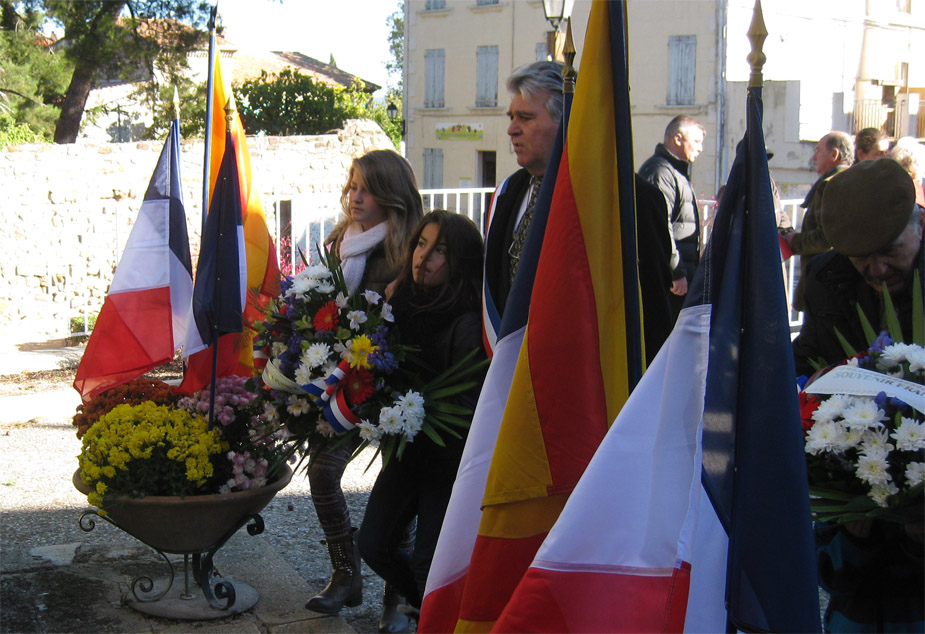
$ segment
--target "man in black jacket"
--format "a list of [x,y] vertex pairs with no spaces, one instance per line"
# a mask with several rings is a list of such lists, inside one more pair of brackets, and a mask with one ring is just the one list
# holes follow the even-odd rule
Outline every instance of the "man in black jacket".
[[659,189],[666,200],[670,227],[672,248],[670,264],[673,270],[671,292],[672,321],[676,320],[685,300],[689,284],[692,280],[700,259],[700,219],[695,192],[690,180],[692,164],[702,151],[705,129],[699,122],[687,115],[677,115],[667,126],[662,143],[657,144],[654,155],[641,166],[638,172],[639,176]]
[[923,239],[925,223],[925,209],[915,204],[915,193],[908,175],[894,160],[884,158],[859,163],[837,174],[829,182],[822,199],[821,227],[833,250],[813,259],[807,271],[804,320],[800,333],[793,343],[797,374],[810,375],[814,370],[813,364],[820,359],[826,364],[837,363],[847,357],[835,334],[836,327],[856,351],[866,349],[869,343],[864,335],[856,308],[861,308],[875,330],[879,332],[886,329],[882,287],[887,287],[905,337],[911,337],[914,271],[919,270],[920,284],[925,283],[925,264],[923,260]]

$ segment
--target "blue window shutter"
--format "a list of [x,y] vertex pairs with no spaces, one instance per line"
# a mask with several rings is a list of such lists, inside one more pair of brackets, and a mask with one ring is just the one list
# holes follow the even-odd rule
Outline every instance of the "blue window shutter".
[[498,45],[490,46],[477,46],[477,84],[476,107],[496,107],[498,102]]
[[696,36],[696,35],[669,36],[669,69],[667,105],[691,105],[695,103]]
[[425,108],[439,108],[444,107],[444,77],[445,55],[444,49],[427,49],[425,52],[425,100],[424,104]]

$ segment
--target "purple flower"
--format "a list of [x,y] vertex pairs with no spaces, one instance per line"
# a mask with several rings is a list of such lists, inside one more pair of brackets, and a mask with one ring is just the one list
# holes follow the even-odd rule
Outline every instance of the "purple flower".
[[875,351],[882,352],[882,350],[893,343],[891,338],[886,331],[882,331],[872,343],[870,347],[870,351]]

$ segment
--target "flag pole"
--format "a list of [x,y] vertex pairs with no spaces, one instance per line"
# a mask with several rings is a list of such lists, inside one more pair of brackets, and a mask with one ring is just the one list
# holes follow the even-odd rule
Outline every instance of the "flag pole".
[[[213,314],[212,327],[212,351],[210,383],[209,429],[214,429],[214,415],[216,391],[217,365],[220,333],[217,320]],[[226,115],[226,129],[230,131],[235,112],[234,95],[230,95],[224,108]],[[221,285],[219,281],[221,270],[220,266],[216,266],[215,273],[216,279],[214,305],[221,305]],[[222,262],[222,241],[218,240],[216,247],[216,262]],[[215,213],[221,213],[217,209]],[[221,185],[216,183],[217,187]]]
[[764,20],[760,0],[756,0],[753,10],[753,18],[747,34],[751,44],[751,52],[747,55],[747,60],[751,68],[751,72],[749,80],[748,88],[761,88],[763,84],[763,79],[762,70],[767,58],[763,51],[763,45],[768,33]]
[[218,4],[218,0],[212,9],[209,24],[210,33],[209,38],[207,95],[207,103],[205,133],[203,179],[203,197],[201,230],[204,235],[209,201],[211,141],[213,124],[212,120],[214,105],[213,91],[214,85],[215,40]]

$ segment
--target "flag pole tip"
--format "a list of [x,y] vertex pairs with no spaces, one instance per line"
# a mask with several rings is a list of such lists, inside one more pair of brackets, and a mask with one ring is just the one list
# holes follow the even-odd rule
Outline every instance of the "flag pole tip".
[[180,110],[178,90],[176,86],[174,86],[173,97],[173,102],[175,118],[178,120],[180,119]]
[[751,68],[748,88],[760,88],[763,84],[763,79],[762,70],[767,58],[763,51],[763,45],[768,33],[763,17],[760,0],[756,0],[754,8],[752,21],[747,34],[751,44],[751,52],[747,55],[747,60]]
[[224,108],[226,115],[226,119],[230,125],[232,121],[236,110],[236,107],[234,99],[233,94],[229,93],[229,97]]

